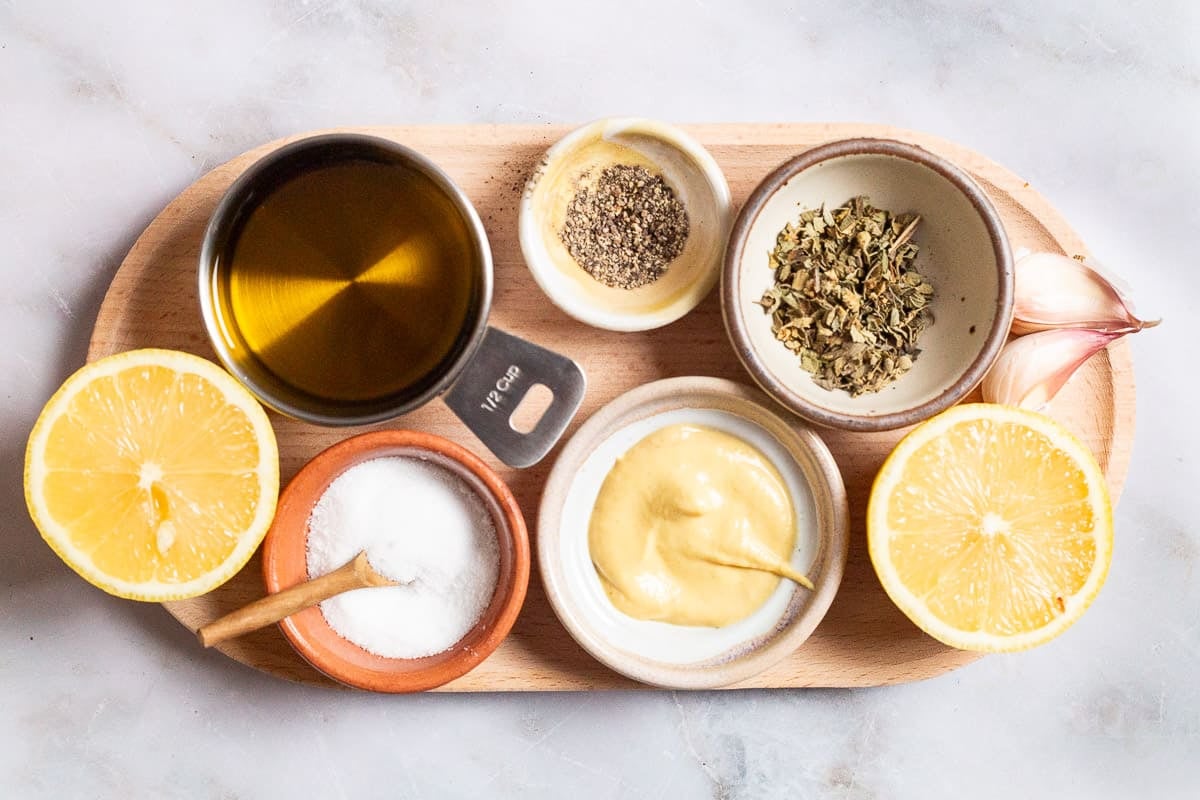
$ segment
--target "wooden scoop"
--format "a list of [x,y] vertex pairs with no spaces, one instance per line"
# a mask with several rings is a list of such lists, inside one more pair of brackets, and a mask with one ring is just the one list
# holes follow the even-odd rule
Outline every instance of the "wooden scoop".
[[345,565],[321,577],[304,582],[258,600],[228,614],[200,628],[196,633],[203,646],[209,647],[269,625],[295,613],[341,593],[360,588],[400,585],[378,573],[370,566],[365,550]]

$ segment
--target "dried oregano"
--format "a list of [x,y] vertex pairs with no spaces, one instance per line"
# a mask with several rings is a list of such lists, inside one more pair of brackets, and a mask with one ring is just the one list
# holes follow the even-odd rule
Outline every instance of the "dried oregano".
[[917,344],[920,334],[934,321],[929,306],[935,289],[912,265],[919,248],[911,239],[920,221],[919,215],[893,213],[872,207],[863,195],[835,209],[804,210],[796,224],[789,223],[779,234],[769,260],[776,280],[759,301],[765,312],[772,315],[772,329],[776,337],[799,356],[802,368],[811,373],[815,382],[827,390],[842,389],[852,396],[881,390],[909,369],[920,352]]

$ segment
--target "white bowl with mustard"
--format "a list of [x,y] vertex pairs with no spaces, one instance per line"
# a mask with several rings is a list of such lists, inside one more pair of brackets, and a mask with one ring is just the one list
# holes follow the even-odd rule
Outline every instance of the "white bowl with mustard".
[[703,689],[739,683],[790,656],[826,614],[840,583],[847,555],[847,502],[839,470],[821,439],[802,423],[783,420],[770,409],[770,400],[756,389],[718,378],[687,377],[662,380],[629,391],[593,415],[567,444],[550,473],[539,512],[537,545],[543,584],[556,615],[579,644],[607,667],[638,681],[668,688]]
[[559,309],[587,325],[614,331],[640,331],[668,325],[693,309],[716,285],[732,220],[731,196],[726,180],[715,160],[695,139],[678,128],[659,121],[633,117],[601,119],[572,131],[550,148],[529,177],[519,207],[519,239],[526,265],[542,290]]

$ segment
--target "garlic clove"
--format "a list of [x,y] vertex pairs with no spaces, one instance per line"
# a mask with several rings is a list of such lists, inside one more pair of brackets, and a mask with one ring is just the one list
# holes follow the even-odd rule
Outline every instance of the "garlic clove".
[[1076,371],[1094,354],[1130,331],[1102,331],[1083,329],[1057,329],[1041,331],[1015,339],[1006,344],[981,385],[985,402],[1040,410],[1054,397]]
[[1033,253],[1020,259],[1015,266],[1015,291],[1012,332],[1018,335],[1036,331],[1066,328],[1082,328],[1110,332],[1134,332],[1159,324],[1159,320],[1142,320],[1134,315],[1132,305],[1123,292],[1099,270],[1079,260],[1055,253]]
[[1090,269],[1108,282],[1125,303],[1130,311],[1134,311],[1131,299],[1132,293],[1132,287],[1125,279],[1092,256],[1082,257],[1076,256],[1071,259]]

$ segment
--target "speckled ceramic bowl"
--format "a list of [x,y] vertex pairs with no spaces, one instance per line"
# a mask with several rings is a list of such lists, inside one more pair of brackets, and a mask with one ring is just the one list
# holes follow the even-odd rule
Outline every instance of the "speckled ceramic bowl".
[[267,589],[271,594],[307,580],[306,549],[309,516],[318,500],[337,477],[355,465],[376,458],[395,456],[422,459],[454,473],[481,498],[493,518],[499,546],[499,574],[493,598],[476,625],[456,644],[442,653],[415,659],[386,658],[373,654],[337,634],[327,622],[319,607],[310,607],[281,621],[280,626],[295,650],[315,668],[341,683],[367,690],[396,693],[415,692],[437,687],[467,673],[491,654],[511,630],[525,598],[530,569],[529,543],[525,523],[516,501],[508,487],[482,460],[455,443],[428,433],[399,430],[382,430],[351,437],[323,451],[301,469],[281,494],[276,517],[263,545],[263,571]]
[[[915,424],[957,403],[981,381],[1006,340],[1012,316],[1013,270],[1011,251],[1001,219],[983,190],[961,168],[919,147],[891,140],[861,138],[833,142],[805,152],[774,170],[752,193],[735,222],[725,256],[721,288],[725,324],[737,354],[756,382],[782,405],[815,424],[858,431],[888,430]],[[931,305],[934,321],[917,342],[921,351],[912,369],[881,391],[855,396],[818,387],[793,353],[773,337],[770,318],[757,303],[774,281],[768,258],[779,232],[805,209],[837,206],[858,195],[867,195],[873,205],[896,213],[915,212],[923,217],[914,239],[920,248],[915,264],[936,289]]]
[[[830,606],[840,584],[847,554],[847,501],[840,473],[823,441],[805,425],[785,421],[766,407],[770,399],[748,386],[716,378],[686,377],[655,381],[624,394],[594,414],[566,445],[548,477],[539,512],[537,542],[539,565],[546,594],[561,623],[581,646],[611,669],[639,681],[668,688],[699,689],[730,685],[746,679],[790,656],[814,630]],[[634,619],[617,610],[607,597],[591,560],[588,544],[589,518],[602,482],[619,456],[654,430],[683,421],[706,425],[728,432],[757,448],[777,467],[789,489],[797,517],[797,542],[791,557],[792,567],[809,576],[816,588],[812,592],[784,579],[757,612],[734,624],[718,628],[685,626]]]
[[[577,128],[552,146],[529,178],[519,208],[519,238],[525,262],[540,287],[555,305],[575,319],[595,327],[618,331],[645,331],[671,323],[695,307],[715,286],[732,216],[730,194],[725,178],[712,156],[694,139],[676,127],[658,121],[638,118],[607,118]],[[567,207],[581,182],[614,163],[631,164],[662,175],[688,212],[690,231],[683,250],[657,281],[634,290],[611,288],[594,279],[576,263],[559,238]]]

